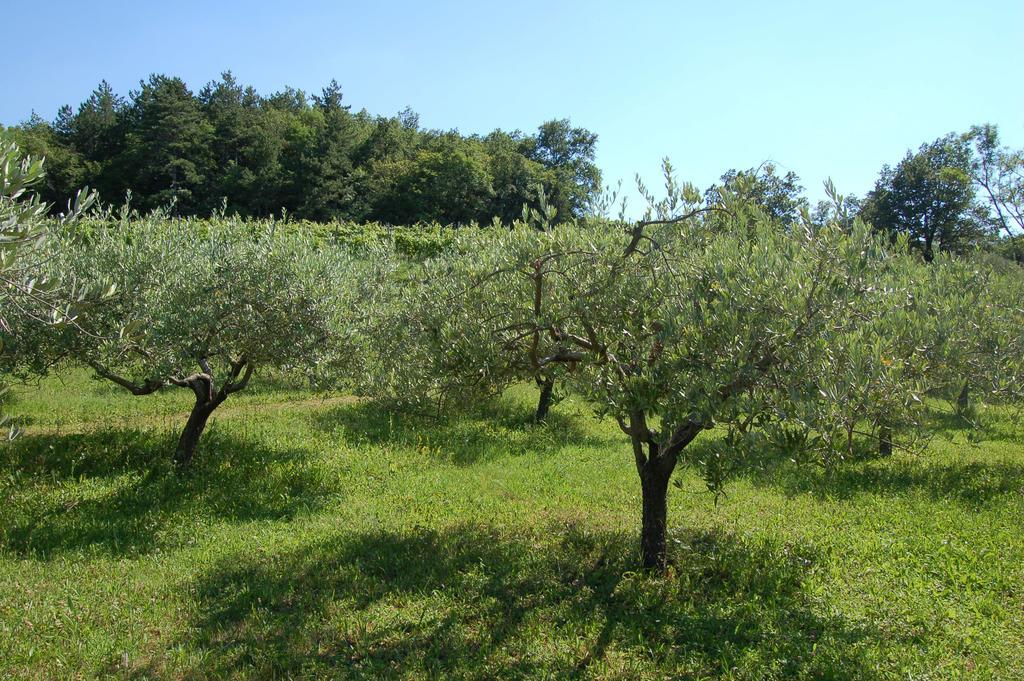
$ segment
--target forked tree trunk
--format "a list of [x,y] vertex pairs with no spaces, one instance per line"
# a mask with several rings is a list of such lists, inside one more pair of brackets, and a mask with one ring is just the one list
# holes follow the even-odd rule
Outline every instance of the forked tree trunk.
[[181,434],[173,459],[174,463],[181,468],[187,466],[193,459],[198,442],[210,416],[217,407],[226,400],[230,394],[245,389],[253,372],[253,365],[244,356],[231,362],[231,371],[226,381],[219,390],[215,389],[214,378],[205,357],[199,359],[199,363],[204,371],[183,379],[171,379],[174,384],[192,389],[197,399],[184,429]]
[[542,380],[538,379],[537,383],[541,390],[537,407],[535,414],[534,421],[539,423],[547,417],[552,402],[554,383],[554,378],[547,377]]
[[667,546],[667,500],[668,486],[680,453],[703,429],[702,421],[690,419],[675,429],[665,442],[647,427],[645,414],[639,409],[629,415],[628,420],[619,418],[620,428],[630,437],[636,468],[641,481],[642,503],[641,556],[643,568],[648,571],[665,572],[668,563]]
[[645,570],[663,572],[667,567],[667,492],[673,466],[664,466],[656,459],[646,465],[641,476],[643,515],[641,542],[642,564]]
[[218,391],[206,356],[197,356],[197,362],[204,372],[192,374],[186,378],[171,376],[164,378],[150,378],[141,383],[134,382],[111,371],[98,362],[90,361],[90,365],[98,375],[126,389],[135,395],[144,395],[156,392],[168,384],[191,389],[195,395],[196,401],[180,437],[172,459],[176,466],[183,467],[189,464],[194,456],[198,442],[212,413],[230,394],[245,389],[253,373],[253,365],[244,355],[238,359],[231,361],[231,369],[226,381]]

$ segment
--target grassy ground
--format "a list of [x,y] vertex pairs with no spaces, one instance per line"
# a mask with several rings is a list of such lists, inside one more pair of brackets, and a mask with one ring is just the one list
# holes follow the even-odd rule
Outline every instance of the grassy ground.
[[166,463],[189,400],[184,393],[133,398],[73,372],[21,392],[15,410],[29,418],[24,438],[0,449],[0,678],[604,678],[1024,678],[1024,456],[1021,433],[1005,422],[979,447],[951,428],[933,442],[928,454],[846,464],[832,476],[782,461],[742,472],[716,506],[693,470],[681,469],[669,498],[674,567],[665,579],[636,575],[640,489],[625,442],[613,424],[596,422],[582,406],[563,402],[544,427],[529,426],[532,391],[523,389],[486,413],[441,423],[410,419],[341,397],[325,401],[282,385],[260,385],[226,402],[201,444],[194,470],[180,477]]

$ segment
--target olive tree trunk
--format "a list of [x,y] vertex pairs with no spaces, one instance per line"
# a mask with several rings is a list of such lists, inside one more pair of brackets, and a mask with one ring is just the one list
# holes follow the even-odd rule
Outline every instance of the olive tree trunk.
[[192,461],[200,438],[206,426],[210,416],[223,399],[216,399],[209,400],[197,400],[181,433],[173,458],[175,465],[183,467],[188,465]]
[[656,571],[664,571],[667,567],[667,491],[674,463],[670,466],[649,464],[641,475],[642,501],[642,518],[641,545],[642,565],[645,570]]
[[879,433],[878,437],[879,441],[879,455],[887,457],[891,455],[893,450],[892,431],[890,427],[884,425],[879,427]]
[[188,387],[194,392],[196,401],[180,437],[173,458],[174,463],[180,467],[185,467],[192,461],[200,438],[213,411],[233,393],[244,389],[250,380],[254,366],[243,356],[238,360],[232,362],[230,374],[220,389],[216,389],[213,375],[204,357],[199,360],[204,371],[183,379],[171,379],[172,383],[181,387]]
[[231,361],[229,375],[218,391],[207,357],[203,356],[196,358],[203,371],[184,378],[172,376],[165,378],[149,378],[142,382],[135,382],[112,371],[98,361],[88,361],[98,376],[111,381],[137,396],[150,394],[158,391],[168,384],[193,390],[196,401],[179,439],[172,461],[179,467],[187,466],[194,457],[198,442],[212,413],[230,394],[245,389],[253,373],[253,365],[244,355],[238,359]]
[[969,382],[965,382],[957,398],[956,405],[956,410],[958,415],[965,415],[969,408]]
[[538,423],[546,419],[552,402],[554,383],[554,378],[547,377],[542,380],[538,379],[537,383],[541,390],[538,403],[534,417],[534,421]]
[[620,420],[620,426],[630,437],[637,470],[641,483],[642,503],[641,554],[642,567],[647,571],[664,572],[668,564],[667,537],[667,496],[669,483],[680,453],[704,429],[700,421],[690,420],[673,430],[667,439],[660,438],[647,427],[644,415],[638,411],[631,414],[628,426]]

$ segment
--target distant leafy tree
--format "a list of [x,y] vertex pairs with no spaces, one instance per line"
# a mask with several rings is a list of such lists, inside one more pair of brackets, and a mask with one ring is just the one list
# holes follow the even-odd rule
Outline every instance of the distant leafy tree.
[[737,194],[754,202],[760,206],[773,218],[785,224],[797,223],[802,210],[808,208],[808,201],[803,195],[804,188],[799,184],[799,177],[791,170],[783,176],[778,175],[774,164],[767,162],[756,168],[738,171],[732,168],[721,176],[721,184],[711,186],[705,193],[707,200],[712,203],[720,201],[723,190]]
[[69,196],[73,195],[76,189],[84,184],[89,184],[88,168],[82,156],[72,147],[68,145],[54,127],[37,115],[33,114],[28,121],[8,132],[8,136],[17,143],[24,153],[38,159],[46,159],[46,172],[39,183],[34,186],[34,191],[44,203],[48,204],[58,211],[64,208],[64,204]]
[[[212,198],[219,196],[232,199],[227,209],[250,215],[260,215],[259,209],[253,209],[263,191],[270,190],[279,176],[278,159],[282,143],[264,123],[264,112],[260,109],[261,100],[252,88],[246,88],[239,84],[230,71],[223,73],[220,80],[207,84],[197,96],[214,131],[212,151],[214,162],[209,182]],[[274,211],[272,206],[262,213]]]
[[[834,200],[820,200],[811,212],[811,219],[814,224],[821,225],[837,220],[851,227],[853,221],[862,209],[863,201],[855,196],[841,196],[838,207]],[[829,183],[830,191],[834,190]]]
[[523,140],[522,147],[527,157],[538,162],[553,172],[555,181],[545,188],[550,202],[558,211],[558,219],[565,220],[582,217],[593,196],[601,190],[601,173],[595,163],[597,135],[581,127],[573,127],[568,119],[557,119],[540,124],[536,134]]
[[297,207],[300,214],[310,219],[321,220],[350,217],[351,206],[356,199],[356,186],[353,180],[353,157],[362,140],[362,133],[350,112],[350,107],[342,104],[343,95],[339,84],[333,80],[318,97],[314,97],[314,130],[308,146],[302,153],[299,166],[296,170],[295,181],[301,189],[302,199]]
[[388,118],[351,110],[335,80],[314,97],[292,87],[264,97],[226,72],[194,95],[180,79],[154,74],[124,100],[104,81],[77,110],[63,106],[52,123],[35,116],[12,131],[27,151],[48,158],[50,171],[40,191],[44,200],[57,204],[83,183],[97,187],[108,202],[120,202],[130,189],[137,208],[147,210],[174,203],[178,215],[209,214],[226,202],[227,212],[260,217],[285,211],[299,219],[416,222],[488,223],[496,216],[509,221],[519,214],[524,203],[536,203],[541,191],[557,209],[560,221],[580,215],[599,183],[600,174],[593,162],[596,136],[563,120],[545,123],[534,136],[497,132],[485,138],[421,129],[417,115],[408,109]]
[[385,220],[399,224],[408,224],[421,220],[439,222],[445,224],[466,224],[480,220],[491,204],[493,193],[487,159],[480,145],[467,143],[455,138],[440,140],[430,147],[422,150],[404,166],[402,174],[396,180],[392,194],[386,203],[390,209],[379,212]]
[[348,212],[351,219],[359,221],[369,220],[393,222],[392,215],[396,214],[396,207],[392,204],[399,179],[406,173],[424,141],[424,136],[419,129],[418,116],[407,108],[396,117],[378,117],[366,123],[366,133],[359,147],[354,151],[353,162],[355,167],[352,180],[355,188],[355,198]]
[[[83,155],[88,161],[101,164],[108,161],[122,151],[123,135],[123,119],[126,112],[127,102],[113,91],[109,83],[103,79],[74,115],[69,117],[64,135],[69,138],[77,151]],[[62,126],[57,126],[60,133]]]
[[488,211],[493,216],[506,223],[510,223],[521,216],[523,205],[535,205],[538,200],[538,193],[546,188],[550,190],[557,182],[557,177],[554,171],[537,161],[524,156],[521,152],[523,139],[520,133],[510,134],[499,130],[493,132],[484,138],[483,142],[488,152],[489,170],[493,192],[492,204]]
[[125,199],[125,192],[131,185],[124,182],[125,169],[124,165],[128,108],[128,102],[114,92],[106,81],[102,81],[90,96],[79,108],[72,122],[72,147],[84,158],[85,172],[79,183],[92,185],[109,203],[119,202]]
[[1010,240],[1013,259],[1024,265],[1024,250],[1020,242],[1024,234],[1024,150],[1012,150],[1000,145],[997,128],[993,125],[973,126],[964,138],[972,150],[971,176],[980,191],[988,209],[988,219],[995,231]]
[[911,245],[921,252],[926,261],[932,261],[936,251],[953,252],[962,251],[978,243],[985,232],[974,211],[975,190],[971,178],[971,156],[967,145],[958,137],[950,135],[924,145],[915,153],[908,152],[904,159],[894,167],[885,166],[874,188],[865,199],[861,216],[877,229],[892,234],[907,233]]

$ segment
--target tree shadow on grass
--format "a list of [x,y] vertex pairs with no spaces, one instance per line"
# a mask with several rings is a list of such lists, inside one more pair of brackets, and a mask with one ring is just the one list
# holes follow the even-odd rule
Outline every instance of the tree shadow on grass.
[[298,512],[320,505],[332,491],[306,450],[300,448],[274,449],[259,441],[239,437],[214,427],[205,434],[193,465],[185,472],[175,471],[169,461],[177,436],[169,432],[104,430],[80,434],[25,436],[0,453],[2,467],[17,481],[20,503],[0,514],[0,545],[18,554],[48,559],[67,552],[91,551],[120,556],[144,554],[162,546],[172,546],[195,539],[197,527],[213,519],[243,521],[290,518]]
[[588,432],[580,418],[571,414],[551,412],[544,423],[534,424],[531,410],[510,401],[503,400],[482,405],[468,414],[429,416],[391,409],[370,401],[341,405],[311,416],[312,425],[319,430],[331,433],[351,446],[386,445],[418,449],[438,460],[462,466],[501,457],[529,454],[549,455],[568,447],[600,447],[619,440]]
[[[922,494],[933,500],[959,503],[965,508],[979,510],[1008,496],[1024,494],[1024,464],[1003,460],[984,461],[970,460],[929,459],[927,455],[916,457],[900,454],[887,457],[880,456],[866,439],[853,459],[837,461],[827,468],[812,462],[796,463],[789,455],[768,448],[729,461],[732,467],[726,472],[729,480],[745,480],[756,486],[776,488],[788,496],[809,494],[820,500],[846,500],[864,494],[891,496],[908,496]],[[700,471],[699,462],[713,460],[714,449],[719,443],[703,438],[686,449],[691,468]]]
[[1023,442],[1019,415],[1012,413],[1007,407],[994,407],[983,411],[972,419],[949,410],[929,409],[924,416],[926,430],[947,441],[952,441],[973,435],[977,442]]
[[[1012,459],[969,455],[956,459],[947,455],[933,456],[927,451],[917,456],[900,450],[891,455],[880,455],[876,439],[863,437],[854,440],[854,454],[838,457],[827,467],[821,465],[821,456],[810,452],[798,453],[776,448],[766,441],[761,446],[746,452],[729,452],[724,458],[717,449],[723,446],[721,435],[703,435],[685,450],[685,462],[679,469],[700,472],[706,462],[724,463],[724,474],[727,480],[745,480],[756,486],[774,488],[789,496],[809,494],[820,500],[846,500],[864,494],[873,494],[893,497],[919,495],[938,501],[954,502],[966,508],[979,510],[1006,497],[1024,493],[1024,460],[1019,463]],[[996,422],[996,426],[1004,427],[1007,439],[1012,435],[1006,422]],[[949,423],[949,431],[939,431],[940,438],[959,426]],[[945,419],[948,415],[939,414],[929,418]]]
[[920,459],[914,460],[901,459],[842,463],[829,472],[816,467],[781,464],[761,470],[750,470],[743,475],[755,484],[776,487],[788,495],[811,494],[820,499],[847,499],[863,494],[893,496],[926,495],[929,499],[954,502],[970,509],[980,509],[1005,497],[1024,493],[1024,465],[1002,461],[994,462],[963,461],[959,462],[930,462]]
[[[837,618],[818,614],[802,587],[815,558],[813,550],[745,540],[731,534],[678,534],[673,575],[658,578],[636,574],[635,537],[571,527],[546,528],[513,538],[495,528],[475,523],[447,528],[343,534],[292,551],[263,557],[233,556],[186,586],[196,594],[198,611],[185,639],[174,643],[195,664],[185,674],[213,678],[248,676],[259,678],[388,678],[401,675],[437,678],[575,678],[591,676],[736,676],[736,667],[757,678],[869,678],[860,656],[871,635]],[[134,670],[140,675],[161,672],[161,662]]]

